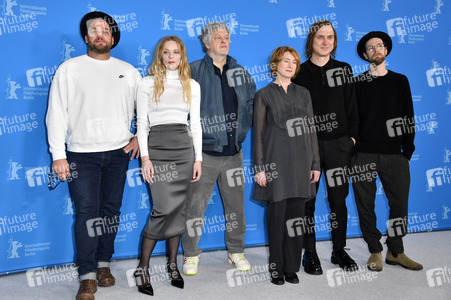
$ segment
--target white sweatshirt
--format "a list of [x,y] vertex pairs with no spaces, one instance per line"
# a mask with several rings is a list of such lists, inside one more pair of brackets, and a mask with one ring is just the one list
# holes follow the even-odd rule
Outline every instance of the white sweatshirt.
[[137,100],[137,135],[141,156],[148,156],[148,139],[149,131],[152,126],[166,124],[183,124],[188,125],[188,113],[190,116],[190,129],[192,134],[195,156],[195,161],[202,161],[202,133],[200,121],[200,85],[193,79],[190,80],[191,90],[191,104],[189,107],[183,97],[183,89],[178,75],[178,71],[167,71],[166,80],[164,84],[164,91],[157,105],[153,99],[154,83],[153,75],[142,78],[138,85]]
[[141,77],[139,73],[132,65],[112,57],[107,60],[97,60],[86,55],[82,55],[68,60],[61,64],[56,72],[50,88],[48,109],[46,120],[50,150],[54,160],[66,158],[65,143],[69,152],[100,152],[118,149],[128,144],[133,135],[130,130],[134,114],[136,95],[136,88]]

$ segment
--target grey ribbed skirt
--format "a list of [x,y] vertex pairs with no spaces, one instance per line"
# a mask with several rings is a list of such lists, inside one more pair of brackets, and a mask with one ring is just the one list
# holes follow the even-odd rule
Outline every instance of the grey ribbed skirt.
[[193,172],[194,155],[193,142],[191,134],[186,125],[182,124],[155,125],[151,129],[148,140],[149,150],[149,156],[154,168],[154,172],[153,183],[150,187],[153,204],[153,209],[143,233],[144,237],[152,239],[167,239],[184,233],[186,228],[185,212],[187,192]]

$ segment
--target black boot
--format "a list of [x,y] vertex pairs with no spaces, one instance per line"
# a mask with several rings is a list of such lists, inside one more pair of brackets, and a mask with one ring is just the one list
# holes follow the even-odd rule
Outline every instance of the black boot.
[[138,289],[139,292],[145,294],[152,296],[153,296],[153,289],[150,282],[150,276],[148,270],[148,268],[142,269],[144,268],[137,268],[133,275],[134,275]]

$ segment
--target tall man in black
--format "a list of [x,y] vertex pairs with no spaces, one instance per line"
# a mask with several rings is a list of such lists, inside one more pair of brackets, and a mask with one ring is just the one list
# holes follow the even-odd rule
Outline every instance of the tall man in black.
[[[414,142],[415,129],[413,105],[409,83],[405,76],[386,69],[385,64],[385,59],[392,49],[392,40],[385,32],[375,31],[367,34],[358,42],[357,51],[362,59],[370,63],[370,69],[358,77],[355,85],[360,121],[359,131],[356,147],[356,154],[353,159],[352,165],[362,170],[372,164],[382,183],[390,207],[386,243],[388,247],[386,258],[386,263],[392,265],[399,265],[412,270],[422,270],[422,265],[408,258],[404,253],[402,238],[407,231],[408,202],[410,183],[409,161],[415,149]],[[380,242],[381,234],[376,225],[375,204],[376,186],[375,177],[367,180],[353,182],[353,186],[363,237],[368,246],[371,255],[368,261],[368,268],[375,271],[382,271],[382,253],[383,248]]]
[[[349,191],[349,184],[346,179],[337,184],[328,180],[328,173],[349,167],[357,134],[359,121],[354,88],[351,83],[353,77],[352,70],[349,64],[334,60],[337,46],[337,37],[336,32],[329,20],[315,22],[310,28],[305,48],[305,54],[308,60],[302,64],[299,72],[294,82],[305,87],[310,91],[315,118],[320,156],[321,169],[325,171],[328,197],[331,212],[330,217],[333,248],[331,259],[332,263],[337,264],[345,270],[357,270],[357,265],[344,249],[346,245],[347,217],[346,198]],[[306,272],[315,275],[319,275],[323,272],[316,251],[315,223],[314,216],[316,198],[306,202],[305,213],[306,218],[304,231],[304,239],[305,251],[302,263]],[[319,180],[316,187],[319,188]]]

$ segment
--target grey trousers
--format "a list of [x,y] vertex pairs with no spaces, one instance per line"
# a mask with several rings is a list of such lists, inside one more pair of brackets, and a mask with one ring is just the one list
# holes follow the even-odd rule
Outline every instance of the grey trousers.
[[190,185],[186,206],[186,218],[187,230],[181,239],[185,257],[198,256],[203,250],[197,246],[202,235],[202,227],[195,225],[202,225],[204,214],[216,183],[217,182],[223,203],[227,228],[225,235],[225,242],[229,253],[240,253],[244,252],[245,243],[244,238],[246,230],[246,226],[244,210],[244,178],[237,179],[235,169],[243,168],[243,155],[241,151],[233,156],[213,156],[203,153],[202,170],[202,175],[199,181]]
[[[352,161],[352,165],[361,167],[366,165],[375,164],[377,173],[382,183],[388,201],[389,209],[389,220],[393,220],[400,219],[405,220],[405,225],[400,228],[402,231],[394,236],[387,235],[386,243],[389,250],[394,254],[404,253],[404,250],[402,238],[406,235],[407,230],[408,203],[410,184],[410,176],[409,161],[403,156],[399,154],[392,155],[388,154],[356,153]],[[357,181],[352,183],[363,237],[368,246],[370,253],[377,253],[383,250],[382,244],[380,242],[382,235],[377,226],[377,220],[375,212],[375,201],[377,188],[375,179]]]

